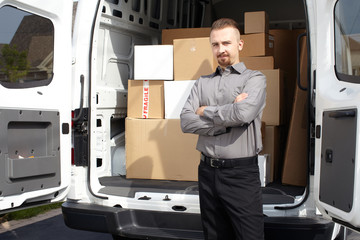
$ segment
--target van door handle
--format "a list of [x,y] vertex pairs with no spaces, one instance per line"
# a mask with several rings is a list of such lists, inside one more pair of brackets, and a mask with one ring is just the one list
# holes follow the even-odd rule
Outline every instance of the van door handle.
[[356,111],[354,110],[343,110],[341,111],[333,111],[329,113],[329,117],[334,118],[340,118],[351,117],[355,117],[356,115]]
[[80,83],[81,87],[80,92],[81,90],[80,97],[80,109],[78,114],[79,115],[75,117],[71,120],[74,122],[77,122],[80,118],[82,115],[84,99],[84,76],[85,75],[81,74],[80,79]]

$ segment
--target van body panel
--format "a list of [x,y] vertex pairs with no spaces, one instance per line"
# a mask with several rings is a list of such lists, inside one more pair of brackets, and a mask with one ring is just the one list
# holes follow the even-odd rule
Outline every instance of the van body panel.
[[0,1],[1,29],[1,50],[0,102],[0,120],[1,124],[0,151],[1,172],[0,177],[0,211],[5,211],[36,204],[42,204],[61,200],[65,198],[69,189],[70,180],[71,146],[71,37],[72,1],[63,1],[51,2],[30,0],[32,1]]
[[307,1],[312,8],[314,16],[310,22],[311,35],[315,40],[312,47],[312,70],[316,83],[312,89],[315,105],[315,125],[317,130],[315,142],[315,197],[317,205],[323,214],[335,221],[346,223],[356,229],[360,226],[359,211],[359,176],[360,170],[358,162],[359,137],[358,116],[359,98],[358,94],[360,87],[358,83],[347,79],[351,76],[353,80],[359,77],[354,69],[357,62],[352,45],[342,45],[342,42],[348,42],[360,33],[358,28],[347,29],[347,25],[358,24],[359,18],[351,18],[353,12],[357,13],[359,6],[352,5],[351,1],[333,1]]

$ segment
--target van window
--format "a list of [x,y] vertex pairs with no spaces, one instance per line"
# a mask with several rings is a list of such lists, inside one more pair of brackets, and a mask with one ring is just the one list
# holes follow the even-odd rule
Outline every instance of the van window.
[[52,78],[53,72],[54,33],[54,28],[52,22],[48,19],[9,6],[5,6],[0,9],[0,84],[8,88],[25,88],[45,85],[49,84]]
[[334,21],[335,28],[335,68],[337,76],[340,80],[345,81],[356,83],[360,83],[360,13],[360,1],[356,0],[340,0],[336,3],[335,10],[335,23]]

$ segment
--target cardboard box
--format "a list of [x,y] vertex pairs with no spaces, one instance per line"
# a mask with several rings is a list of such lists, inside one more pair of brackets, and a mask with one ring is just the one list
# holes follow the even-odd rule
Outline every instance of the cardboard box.
[[177,29],[163,29],[162,32],[162,44],[173,44],[173,40],[176,39],[192,38],[196,38],[209,37],[210,35],[211,28],[181,28]]
[[280,152],[281,146],[281,132],[280,134],[281,127],[277,126],[266,126],[265,129],[265,137],[263,140],[263,150],[259,153],[262,155],[268,155],[269,159],[270,176],[269,179],[270,182],[274,181],[280,178],[280,176],[281,170],[280,172],[281,156]]
[[180,119],[180,114],[187,99],[196,80],[192,80],[188,81],[168,81],[164,82],[164,86],[165,106],[165,119]]
[[248,69],[257,70],[261,70],[274,69],[274,57],[272,56],[266,56],[264,57],[240,57],[239,60],[245,64],[245,65]]
[[126,118],[126,133],[125,137],[126,151],[126,174],[127,178],[153,179],[190,181],[197,181],[197,176],[198,166],[200,159],[200,153],[196,149],[196,145],[198,136],[193,134],[186,134],[182,133],[180,125],[180,120],[174,119],[136,119]]
[[297,45],[297,38],[300,34],[305,32],[305,29],[288,30],[286,29],[270,29],[269,34],[273,36],[275,40],[274,43],[274,60],[275,68],[279,68],[288,73],[291,79],[296,79],[296,73],[297,69],[296,65],[297,59],[296,53]]
[[267,125],[280,125],[284,124],[285,120],[284,101],[284,76],[283,72],[279,69],[272,70],[260,70],[265,75],[267,79],[266,84],[267,84],[266,89],[266,104],[265,108],[263,112],[262,119]]
[[244,24],[245,22],[244,30],[245,34],[258,33],[268,33],[269,31],[269,22],[267,13],[264,11],[257,11],[255,12],[245,12],[244,15]]
[[215,71],[218,64],[217,63],[216,59],[213,58],[212,51],[210,43],[208,36],[207,38],[201,38],[179,39],[174,40],[174,80],[196,80],[201,76],[210,74]]
[[282,177],[282,183],[284,184],[300,186],[306,186],[307,178],[307,160],[308,156],[307,143],[307,116],[306,107],[307,97],[307,93],[297,88],[295,95],[295,101],[293,107],[293,112],[291,120],[289,129],[288,138],[285,150],[284,163]]
[[134,80],[173,80],[173,45],[138,45],[134,47]]
[[258,155],[258,159],[259,173],[260,178],[261,186],[264,187],[270,182],[270,164],[269,157],[266,153],[265,155]]
[[273,56],[274,52],[274,37],[271,35],[264,33],[257,33],[255,34],[249,34],[241,35],[241,38],[244,42],[244,46],[242,50],[240,52],[240,57],[255,56]]
[[146,80],[142,81],[136,80],[128,80],[128,99],[127,116],[133,118],[164,118],[164,81],[160,80],[158,81],[152,80],[150,81]]
[[274,60],[275,68],[279,68],[286,72],[287,80],[284,82],[286,90],[284,96],[286,102],[291,104],[286,104],[285,108],[286,124],[288,125],[291,117],[295,90],[296,86],[297,68],[297,56],[296,52],[297,46],[296,44],[298,35],[306,31],[303,29],[290,30],[280,29],[272,29],[268,31],[276,40],[274,43]]
[[[307,182],[308,151],[307,146],[308,137],[307,132],[307,92],[296,88],[292,114],[289,129],[284,158],[284,164],[282,176],[282,183],[285,184],[300,186],[306,186]],[[306,40],[302,44],[300,56],[300,61],[301,81],[306,82],[307,62]]]

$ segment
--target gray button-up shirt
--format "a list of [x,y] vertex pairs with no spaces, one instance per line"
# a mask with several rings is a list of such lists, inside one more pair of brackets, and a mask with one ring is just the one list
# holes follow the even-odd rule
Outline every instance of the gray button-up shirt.
[[[253,156],[257,154],[262,150],[261,127],[261,118],[263,110],[265,106],[266,90],[266,77],[260,72],[247,69],[241,61],[240,63],[227,67],[223,72],[219,66],[216,71],[210,75],[200,77],[194,85],[181,113],[181,127],[183,132],[198,134],[197,150],[210,157],[223,158],[236,158]],[[248,97],[240,102],[234,103],[235,98],[242,93],[247,93]],[[195,113],[200,106],[207,106],[204,111],[204,116],[200,116]]]

